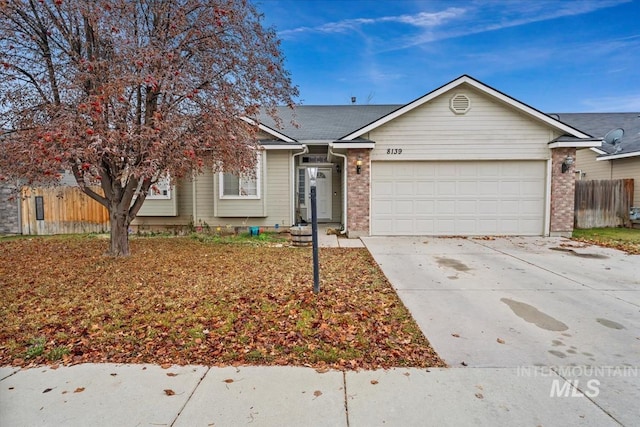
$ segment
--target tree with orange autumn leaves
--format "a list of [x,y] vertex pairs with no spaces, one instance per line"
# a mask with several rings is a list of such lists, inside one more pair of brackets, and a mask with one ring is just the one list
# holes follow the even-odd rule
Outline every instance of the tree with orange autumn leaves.
[[[71,171],[82,191],[109,209],[111,230],[110,255],[129,256],[128,228],[142,205],[149,190],[159,179],[168,176],[173,180],[190,177],[209,169],[248,174],[255,167],[258,129],[251,119],[263,108],[277,121],[275,105],[294,105],[297,88],[293,86],[274,29],[262,26],[262,17],[253,4],[243,0],[0,0],[0,128],[3,132],[0,155],[0,178],[21,179],[23,183],[56,184],[62,171]],[[92,185],[101,185],[103,194],[92,191]]]

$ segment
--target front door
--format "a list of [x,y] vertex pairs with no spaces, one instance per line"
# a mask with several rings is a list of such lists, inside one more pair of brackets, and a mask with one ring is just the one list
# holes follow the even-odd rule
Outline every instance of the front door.
[[[318,171],[316,183],[316,193],[317,217],[319,221],[331,221],[332,217],[332,168],[319,168]],[[307,211],[308,221],[311,221],[311,216],[310,187],[307,179],[307,187],[306,191],[307,197]]]

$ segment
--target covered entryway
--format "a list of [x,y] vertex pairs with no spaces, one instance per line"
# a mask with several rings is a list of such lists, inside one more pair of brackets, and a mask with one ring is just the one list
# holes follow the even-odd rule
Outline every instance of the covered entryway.
[[546,175],[546,161],[541,161],[377,161],[372,163],[371,235],[544,235],[544,228]]
[[[332,170],[331,168],[318,168],[316,183],[316,192],[317,214],[318,221],[332,221]],[[310,206],[307,210],[307,221],[311,221],[311,216],[310,185],[309,180],[307,178],[305,191],[306,197],[306,206]]]

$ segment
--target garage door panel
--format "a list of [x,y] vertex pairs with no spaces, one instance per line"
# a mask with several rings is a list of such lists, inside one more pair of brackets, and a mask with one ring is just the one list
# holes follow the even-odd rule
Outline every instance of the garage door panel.
[[433,181],[419,181],[415,183],[416,187],[417,194],[424,195],[426,196],[435,194],[435,182]]
[[401,197],[403,196],[412,197],[416,194],[416,189],[413,182],[407,181],[403,181],[395,184],[395,195]]
[[468,212],[471,213],[475,213],[477,210],[478,201],[476,200],[457,200],[456,203],[456,211],[458,215],[462,213],[463,214]]
[[457,195],[466,196],[473,196],[477,194],[479,182],[475,181],[460,181],[458,184]]
[[520,195],[520,182],[508,181],[503,181],[501,182],[500,183],[500,193],[503,195]]
[[416,229],[417,233],[410,233],[413,234],[418,234],[427,235],[435,233],[434,220],[432,219],[416,219],[415,224]]
[[499,193],[500,186],[498,181],[492,181],[483,180],[481,184],[478,189],[478,194],[482,196],[491,196],[495,195]]
[[436,200],[436,215],[451,215],[455,214],[455,200]]
[[404,215],[410,214],[414,212],[414,205],[413,200],[396,200],[395,211],[394,213],[401,215],[406,214]]
[[541,235],[544,231],[544,214],[546,161],[416,162],[381,162],[372,164],[372,188],[371,233],[375,235],[497,235],[502,234],[525,235]]
[[500,208],[499,210],[500,214],[505,215],[518,215],[520,212],[520,202],[517,200],[504,200],[499,203]]
[[432,200],[416,200],[415,205],[415,213],[419,215],[422,214],[433,214],[434,212],[435,202]]
[[456,182],[454,181],[439,181],[436,183],[437,187],[437,194],[441,196],[453,195],[456,194]]
[[478,200],[478,211],[484,215],[495,216],[498,212],[498,200]]
[[373,197],[392,196],[394,193],[394,186],[393,182],[389,182],[381,181],[373,188],[372,195]]

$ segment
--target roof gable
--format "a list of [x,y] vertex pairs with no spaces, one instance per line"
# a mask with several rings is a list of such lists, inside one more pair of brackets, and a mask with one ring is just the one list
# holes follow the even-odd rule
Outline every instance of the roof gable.
[[523,103],[497,90],[478,81],[467,75],[464,75],[413,101],[348,134],[344,135],[340,140],[350,141],[363,136],[364,134],[385,124],[408,112],[413,110],[452,90],[462,85],[466,84],[494,99],[513,108],[526,115],[559,131],[578,138],[590,138],[590,136],[564,123],[554,119],[538,110]]

